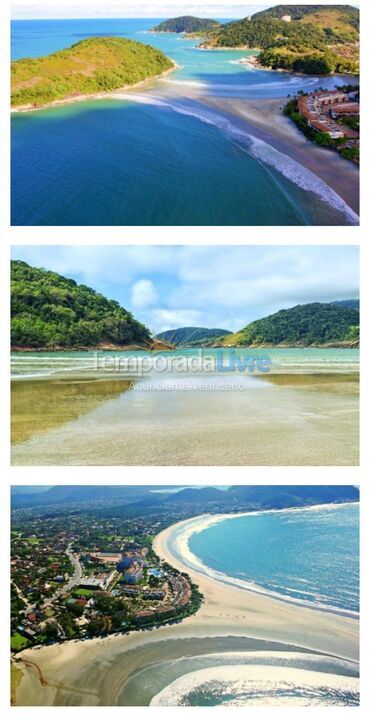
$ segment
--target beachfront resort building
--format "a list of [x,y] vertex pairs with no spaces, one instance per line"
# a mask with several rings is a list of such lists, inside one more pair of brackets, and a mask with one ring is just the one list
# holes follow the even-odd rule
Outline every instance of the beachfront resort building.
[[336,91],[321,91],[307,95],[300,96],[298,99],[298,109],[300,113],[306,120],[309,126],[319,132],[323,132],[329,134],[332,139],[345,138],[343,137],[353,138],[358,137],[358,133],[352,129],[338,124],[334,119],[340,116],[359,114],[359,103],[350,102],[347,93]]
[[124,579],[126,583],[131,584],[139,584],[142,579],[143,575],[142,566],[138,564],[134,564],[127,569],[124,574]]
[[124,570],[130,567],[136,563],[141,563],[142,565],[145,561],[145,557],[147,552],[147,548],[143,548],[142,550],[138,551],[125,551],[121,553],[118,564],[118,570]]
[[291,15],[284,14],[281,18],[282,21],[287,22],[291,22]]
[[117,574],[115,570],[113,570],[109,573],[99,573],[99,574],[87,577],[82,577],[80,582],[78,586],[85,589],[96,590],[107,590],[115,578]]

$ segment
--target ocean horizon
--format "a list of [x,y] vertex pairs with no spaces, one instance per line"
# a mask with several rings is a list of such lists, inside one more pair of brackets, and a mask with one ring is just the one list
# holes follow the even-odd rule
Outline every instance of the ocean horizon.
[[[328,90],[349,79],[344,76],[315,77],[255,69],[239,62],[252,51],[199,50],[193,40],[174,34],[156,34],[147,32],[156,20],[143,19],[12,21],[12,58],[35,57],[62,49],[88,37],[112,35],[151,44],[165,53],[180,66],[169,76],[158,81],[154,89],[134,94],[132,90],[110,99],[92,100],[26,113],[12,113],[12,225],[283,225],[338,225],[359,223],[357,215],[339,195],[314,173],[256,136],[235,116],[209,108],[197,99],[217,98],[253,100],[283,98],[302,90],[314,91],[324,83]],[[353,175],[354,170],[347,162],[342,169]]]

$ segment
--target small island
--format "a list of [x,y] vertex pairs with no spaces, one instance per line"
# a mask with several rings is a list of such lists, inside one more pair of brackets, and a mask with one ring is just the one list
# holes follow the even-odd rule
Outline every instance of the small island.
[[150,32],[171,33],[200,33],[215,29],[221,26],[219,22],[211,19],[199,18],[192,16],[182,16],[167,20],[152,28]]
[[149,79],[153,79],[176,68],[175,63],[157,48],[130,40],[114,37],[93,37],[81,41],[68,48],[44,57],[36,58],[24,58],[11,63],[11,104],[13,109],[22,109],[27,110],[107,93],[116,90],[135,85]]

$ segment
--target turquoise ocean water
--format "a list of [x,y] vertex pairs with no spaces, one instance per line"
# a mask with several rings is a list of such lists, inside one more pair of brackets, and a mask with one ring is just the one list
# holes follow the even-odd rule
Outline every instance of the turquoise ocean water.
[[90,36],[113,35],[151,44],[161,49],[180,65],[180,69],[161,81],[162,96],[143,91],[117,100],[99,100],[12,116],[12,224],[19,225],[259,225],[344,224],[358,222],[353,213],[327,186],[288,158],[245,132],[237,120],[231,121],[180,94],[192,86],[204,95],[244,98],[271,98],[285,96],[301,89],[314,89],[323,84],[329,88],[340,82],[339,78],[300,77],[287,74],[253,70],[239,63],[246,51],[203,51],[196,48],[194,41],[175,34],[153,34],[146,32],[157,20],[100,20],[16,21],[12,23],[12,58],[35,57],[61,49]]
[[266,512],[224,520],[190,537],[189,548],[208,568],[229,576],[238,582],[254,584],[270,593],[317,606],[330,607],[357,613],[359,609],[359,507],[356,503],[335,506],[280,512]]
[[[188,359],[195,358],[200,369],[204,368],[203,374],[207,373],[213,377],[218,373],[212,368],[217,366],[218,351],[214,349],[185,349],[164,353],[150,354],[142,351],[102,352],[89,351],[31,352],[12,352],[11,357],[11,373],[13,378],[58,377],[99,375],[109,377],[105,368],[105,362],[111,363],[112,356],[117,359],[116,372],[124,377],[126,369],[140,368],[140,361],[151,359],[153,363],[150,375],[156,372],[155,362],[158,357],[169,361],[168,370],[160,373],[162,377],[176,373],[176,362]],[[269,358],[271,372],[307,374],[337,373],[346,374],[357,373],[359,369],[359,349],[285,348],[267,348],[263,349],[246,349],[255,358]],[[230,353],[226,348],[222,353],[222,362],[225,367],[229,364]],[[191,367],[189,362],[189,373],[180,371],[180,375],[190,374]],[[109,374],[113,374],[110,366]],[[197,372],[196,365],[193,372]]]
[[[359,510],[357,503],[341,505],[262,513],[226,519],[203,530],[195,518],[173,531],[168,540],[171,551],[176,557],[182,544],[177,542],[193,523],[194,531],[188,541],[189,550],[203,563],[208,574],[221,573],[226,582],[281,596],[293,602],[356,615],[358,610]],[[156,706],[281,706],[349,706],[359,704],[358,666],[356,662],[317,653],[305,652],[298,648],[230,636],[201,639],[202,651],[197,645],[197,639],[193,639],[191,647],[185,647],[176,661],[158,660],[132,676],[122,692],[121,704],[127,704],[142,694],[144,701]],[[179,551],[191,574],[194,558]]]

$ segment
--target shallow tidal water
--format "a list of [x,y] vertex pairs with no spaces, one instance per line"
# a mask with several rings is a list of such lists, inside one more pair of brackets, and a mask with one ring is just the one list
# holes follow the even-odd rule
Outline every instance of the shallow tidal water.
[[90,465],[193,465],[318,465],[322,464],[351,465],[358,463],[358,355],[355,351],[274,350],[272,354],[277,372],[264,374],[152,372],[144,377],[127,377],[123,374],[108,378],[106,373],[94,371],[92,353],[13,353],[12,411],[13,463],[19,465],[37,464]]

